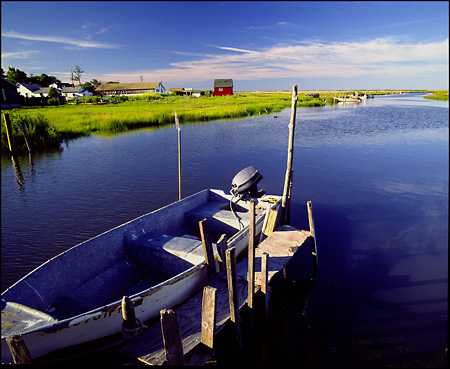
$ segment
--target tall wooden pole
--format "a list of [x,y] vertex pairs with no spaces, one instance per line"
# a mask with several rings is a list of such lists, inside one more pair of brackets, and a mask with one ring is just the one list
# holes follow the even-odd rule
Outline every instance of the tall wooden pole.
[[181,192],[181,131],[176,111],[175,112],[175,119],[176,127],[178,131],[178,174],[179,194],[179,199],[180,201],[182,197]]
[[251,198],[250,203],[250,214],[248,249],[248,294],[247,305],[251,309],[252,323],[252,327],[254,320],[254,296],[255,274],[255,200]]
[[287,224],[287,218],[289,218],[286,213],[286,210],[290,196],[290,190],[292,183],[292,169],[293,155],[294,145],[295,123],[296,114],[297,98],[297,85],[293,86],[292,98],[291,117],[289,125],[289,139],[288,150],[287,165],[285,177],[283,196],[282,198],[281,215],[280,219],[281,225]]
[[10,119],[9,114],[5,113],[3,114],[6,130],[7,140],[9,149],[11,154],[14,154],[15,152],[14,140],[12,134],[11,122]]

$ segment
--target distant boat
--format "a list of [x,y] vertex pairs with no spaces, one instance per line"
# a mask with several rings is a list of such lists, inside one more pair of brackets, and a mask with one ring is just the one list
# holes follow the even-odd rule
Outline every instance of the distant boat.
[[351,97],[332,97],[339,102],[361,102],[361,98],[353,96],[349,96]]
[[[200,238],[199,221],[206,218],[211,239],[214,243],[222,233],[227,235],[227,247],[236,247],[236,257],[248,247],[250,198],[255,198],[255,237],[262,229],[269,209],[279,209],[282,196],[270,196],[256,191],[256,183],[263,177],[250,166],[246,173],[256,173],[252,178],[241,180],[243,171],[233,180],[232,194],[227,194],[221,190],[207,189],[137,218],[77,245],[44,263],[1,294],[1,353],[2,363],[11,363],[13,359],[6,341],[7,337],[20,335],[33,359],[57,350],[112,335],[121,332],[122,323],[121,302],[123,296],[128,296],[134,302],[136,318],[143,322],[159,316],[161,309],[169,309],[181,303],[207,284],[208,276],[202,242]],[[217,246],[213,243],[215,258],[217,263]]]

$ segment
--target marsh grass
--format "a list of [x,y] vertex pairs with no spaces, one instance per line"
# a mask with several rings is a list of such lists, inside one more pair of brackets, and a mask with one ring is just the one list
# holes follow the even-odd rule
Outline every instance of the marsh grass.
[[443,101],[449,101],[449,90],[440,90],[438,91],[433,91],[433,93],[434,94],[425,96],[426,99],[440,100]]
[[250,115],[275,112],[290,106],[291,100],[289,96],[283,95],[240,95],[213,97],[186,97],[164,96],[160,94],[146,94],[132,97],[127,101],[114,104],[88,104],[64,105],[57,107],[48,107],[28,109],[15,109],[15,113],[20,114],[25,113],[32,118],[41,115],[60,132],[67,132],[73,134],[88,134],[95,132],[120,131],[147,126],[155,126],[168,124],[174,122],[174,112],[176,110],[180,123],[189,122],[244,117]]
[[[69,138],[56,130],[54,126],[50,125],[47,120],[43,115],[38,115],[31,117],[27,115],[10,113],[12,138],[16,153],[20,154],[29,152],[28,150],[21,127],[21,122],[24,125],[31,147],[32,152],[49,149],[53,150],[59,147],[64,138]],[[1,148],[2,152],[8,152],[9,149],[4,121],[2,121],[1,130]]]

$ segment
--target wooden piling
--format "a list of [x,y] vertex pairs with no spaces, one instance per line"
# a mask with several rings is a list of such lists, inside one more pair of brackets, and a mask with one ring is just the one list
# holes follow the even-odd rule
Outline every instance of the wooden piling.
[[268,317],[268,303],[269,299],[268,290],[268,281],[269,259],[269,255],[267,252],[263,252],[262,256],[261,257],[261,291],[264,295],[264,302],[265,314],[266,320]]
[[278,215],[278,209],[276,209],[270,208],[267,217],[267,222],[265,227],[262,233],[266,236],[268,236],[273,232],[277,225]]
[[249,228],[248,255],[248,300],[248,305],[252,310],[252,317],[253,315],[254,296],[255,274],[255,201],[253,198],[250,202]]
[[289,137],[288,152],[287,165],[285,177],[284,188],[281,207],[281,214],[280,221],[281,225],[286,225],[289,217],[286,215],[287,209],[287,202],[290,195],[289,193],[292,186],[293,175],[292,172],[293,152],[294,148],[295,120],[296,116],[297,94],[297,85],[294,85],[293,88],[292,96],[291,117],[289,125]]
[[308,216],[310,231],[312,242],[313,251],[312,252],[314,260],[314,265],[316,269],[318,266],[318,258],[316,240],[315,234],[315,230],[313,216],[312,204],[311,201],[308,201],[307,204]]
[[184,360],[183,347],[180,328],[176,317],[176,313],[172,310],[164,309],[160,311],[161,325],[165,356],[166,357],[167,365],[184,365]]
[[208,275],[210,279],[214,277],[216,273],[212,244],[210,238],[209,229],[206,218],[199,222],[199,225],[205,258],[206,266],[207,264]]
[[202,311],[201,341],[203,345],[212,350],[214,349],[214,336],[215,332],[216,312],[216,301],[217,289],[211,286],[207,286],[203,288]]
[[26,128],[23,122],[20,122],[20,126],[23,133],[27,148],[28,148],[29,153],[30,155],[32,151],[30,143],[28,137],[27,133]]
[[121,305],[122,309],[123,327],[126,329],[131,330],[137,328],[136,319],[135,315],[134,304],[128,296],[124,296]]
[[234,325],[236,338],[239,348],[241,348],[242,344],[240,328],[240,324],[239,307],[237,291],[237,281],[236,264],[235,247],[232,247],[226,250],[226,260],[227,278],[229,299],[230,315],[230,320]]
[[178,174],[179,194],[179,200],[183,199],[182,198],[181,191],[181,130],[179,124],[179,122],[176,111],[174,111],[175,115],[175,120],[176,126],[178,133]]
[[222,234],[216,244],[219,258],[219,271],[221,272],[226,271],[226,261],[225,252],[227,248],[227,239],[226,234]]
[[10,336],[5,339],[10,350],[15,364],[31,364],[31,356],[21,336],[19,335],[13,335],[15,336]]
[[9,116],[9,114],[5,113],[3,115],[6,129],[6,133],[7,137],[8,145],[10,152],[10,153],[14,154],[15,153],[15,149],[14,140],[12,135],[12,131],[11,122]]

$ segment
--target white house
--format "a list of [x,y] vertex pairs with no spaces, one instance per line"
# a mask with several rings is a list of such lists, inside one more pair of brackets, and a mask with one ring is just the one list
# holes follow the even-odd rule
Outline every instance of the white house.
[[87,90],[84,89],[80,86],[76,87],[64,87],[60,88],[61,96],[65,97],[69,99],[74,99],[86,96],[93,96],[93,94]]
[[41,86],[37,84],[30,84],[32,83],[27,84],[19,83],[17,86],[17,90],[19,94],[25,97],[41,97],[41,95],[37,94],[36,96],[35,92],[41,89]]

